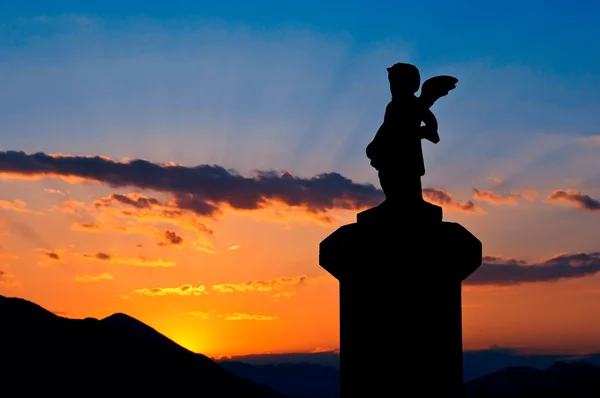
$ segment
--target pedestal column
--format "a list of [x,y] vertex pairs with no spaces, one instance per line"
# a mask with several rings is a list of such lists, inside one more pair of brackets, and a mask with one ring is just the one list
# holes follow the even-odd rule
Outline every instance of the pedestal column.
[[423,395],[457,397],[462,395],[462,337],[461,282],[482,263],[482,243],[460,224],[441,221],[441,209],[432,209],[427,222],[417,223],[395,217],[370,217],[369,213],[359,215],[358,222],[341,227],[320,243],[320,265],[340,281],[340,346],[342,398],[364,394],[375,397]]

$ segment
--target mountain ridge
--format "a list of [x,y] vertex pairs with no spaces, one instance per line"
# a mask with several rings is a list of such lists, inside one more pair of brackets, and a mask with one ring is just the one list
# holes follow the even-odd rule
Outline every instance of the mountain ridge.
[[269,387],[255,383],[228,371],[204,355],[191,352],[143,323],[127,315],[118,313],[100,320],[94,318],[74,319],[59,316],[34,303],[21,298],[0,296],[0,341],[4,342],[2,357],[4,364],[2,390],[10,396],[23,396],[55,393],[63,395],[79,395],[90,389],[95,393],[123,393],[146,394],[169,393],[175,391],[198,391],[202,397],[222,395],[258,398],[283,398],[282,394]]

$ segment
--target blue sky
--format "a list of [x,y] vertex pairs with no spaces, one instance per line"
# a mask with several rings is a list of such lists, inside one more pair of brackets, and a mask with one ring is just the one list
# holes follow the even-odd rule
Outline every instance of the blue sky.
[[282,26],[296,26],[327,34],[349,34],[358,46],[383,40],[399,40],[410,45],[422,65],[464,61],[482,57],[492,58],[500,64],[511,62],[523,63],[562,73],[577,71],[598,72],[598,55],[592,51],[597,36],[596,17],[600,6],[591,0],[571,5],[563,1],[516,1],[494,2],[462,1],[449,3],[444,1],[402,2],[384,1],[355,1],[351,2],[289,1],[199,1],[172,2],[158,1],[114,1],[92,2],[68,1],[3,2],[0,6],[1,19],[10,26],[16,18],[73,14],[93,16],[108,19],[113,26],[121,24],[131,17],[180,22],[187,20],[220,20],[232,24],[245,24],[261,30],[277,29]]

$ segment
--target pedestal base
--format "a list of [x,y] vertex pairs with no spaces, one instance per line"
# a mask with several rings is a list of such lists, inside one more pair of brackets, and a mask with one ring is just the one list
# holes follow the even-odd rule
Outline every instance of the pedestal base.
[[383,227],[377,223],[360,222],[341,227],[320,244],[320,265],[340,281],[340,299],[341,389],[343,398],[348,398],[359,391],[364,391],[363,395],[376,397],[391,396],[462,396],[462,337],[461,282],[482,263],[482,243],[459,224],[446,222],[427,223],[418,225],[397,223]]

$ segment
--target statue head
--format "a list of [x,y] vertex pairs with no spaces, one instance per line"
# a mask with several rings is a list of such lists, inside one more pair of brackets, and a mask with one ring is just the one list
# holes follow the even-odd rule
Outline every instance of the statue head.
[[403,63],[397,63],[387,69],[388,73],[388,79],[390,83],[390,89],[393,96],[403,96],[415,94],[419,90],[420,84],[420,73],[417,67],[411,64]]

